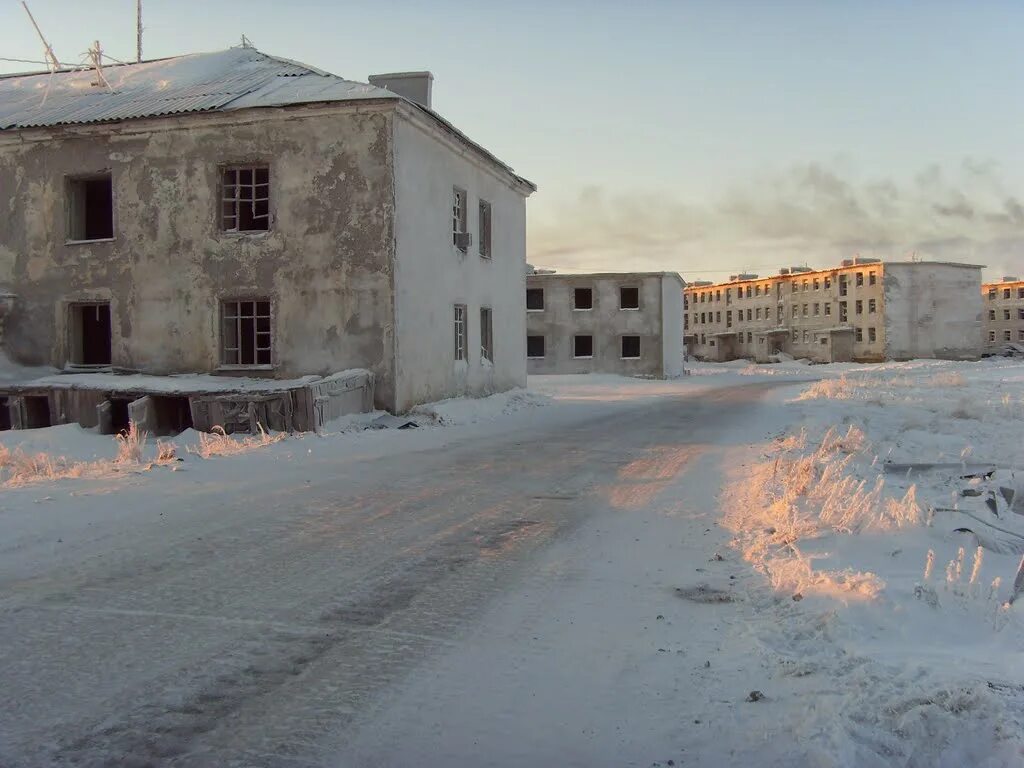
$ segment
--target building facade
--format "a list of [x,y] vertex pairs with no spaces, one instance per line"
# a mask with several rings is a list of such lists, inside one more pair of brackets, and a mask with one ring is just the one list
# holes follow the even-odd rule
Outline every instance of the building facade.
[[684,296],[684,332],[688,354],[707,360],[721,361],[742,358],[765,362],[782,353],[819,362],[870,361],[924,357],[951,358],[974,358],[980,355],[981,306],[972,298],[980,284],[981,266],[940,262],[889,262],[858,258],[831,269],[788,268],[771,277],[743,274],[721,284],[695,283],[688,286]]
[[533,374],[555,374],[600,372],[634,376],[673,377],[682,375],[683,349],[680,323],[684,283],[677,273],[609,273],[605,274],[536,274],[527,276],[526,295],[526,334],[528,373]]
[[363,367],[375,374],[377,406],[399,412],[421,402],[465,394],[485,394],[525,384],[524,314],[525,200],[536,188],[431,110],[429,72],[376,76],[373,85],[357,83],[247,48],[104,68],[111,89],[95,85],[92,71],[0,78],[0,264],[0,289],[10,294],[3,326],[5,350],[17,363],[79,368],[122,368],[149,374],[203,373],[285,379]]
[[1009,276],[1003,278],[1000,282],[983,284],[981,288],[983,307],[983,342],[985,353],[994,354],[1003,352],[1009,344],[1024,346],[1024,280]]

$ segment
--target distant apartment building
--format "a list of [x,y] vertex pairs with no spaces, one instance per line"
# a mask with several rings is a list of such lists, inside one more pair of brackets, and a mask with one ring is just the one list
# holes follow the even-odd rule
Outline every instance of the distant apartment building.
[[983,309],[983,345],[985,353],[998,353],[1005,349],[1008,344],[1024,345],[1024,281],[1012,276],[1007,276],[997,283],[987,283],[981,286]]
[[679,319],[682,313],[684,283],[677,273],[609,273],[605,274],[533,274],[527,276],[526,299],[527,325],[527,369],[529,374],[553,374],[602,372],[637,376],[672,377],[682,374],[683,342]]
[[720,361],[743,358],[765,363],[780,352],[817,362],[870,361],[918,358],[974,358],[980,356],[981,302],[973,299],[981,284],[979,265],[938,262],[883,262],[877,259],[859,258],[845,261],[838,267],[822,270],[795,267],[785,268],[773,277],[739,273],[723,283],[692,283],[684,291],[684,337],[688,353],[701,359]]

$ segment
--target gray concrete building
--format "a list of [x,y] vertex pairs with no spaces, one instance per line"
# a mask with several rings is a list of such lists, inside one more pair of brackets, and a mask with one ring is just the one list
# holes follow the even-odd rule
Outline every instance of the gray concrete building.
[[[197,373],[288,380],[358,368],[374,374],[377,406],[398,412],[425,401],[466,394],[479,395],[525,385],[525,202],[535,187],[432,110],[429,72],[372,76],[373,84],[357,83],[246,47],[106,68],[101,79],[91,69],[0,78],[0,283],[4,349],[15,362],[96,371],[121,369],[155,375]],[[51,401],[51,418],[90,422],[90,415],[58,413]],[[102,373],[89,380],[104,389]]]
[[546,274],[528,275],[526,288],[527,356],[529,374],[610,373],[634,376],[673,377],[682,374],[683,354],[681,319],[684,282],[677,273],[660,272],[656,273]]
[[778,275],[763,277],[752,274],[737,275],[725,283],[692,283],[685,292],[684,326],[687,352],[700,359],[720,361],[743,358],[765,363],[780,352],[818,362],[875,361],[920,358],[974,359],[981,355],[981,266],[946,262],[899,262],[857,257],[830,269],[816,270],[800,267],[783,268]]

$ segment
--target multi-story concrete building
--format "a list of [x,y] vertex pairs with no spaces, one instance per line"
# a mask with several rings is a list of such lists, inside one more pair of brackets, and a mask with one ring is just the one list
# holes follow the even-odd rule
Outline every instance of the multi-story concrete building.
[[637,376],[672,377],[682,374],[683,358],[682,331],[679,320],[682,313],[684,283],[677,273],[656,273],[558,274],[534,274],[527,277],[526,297],[528,374],[603,372]]
[[997,353],[1003,351],[1008,344],[1024,345],[1024,281],[1012,276],[1002,277],[1002,282],[982,284],[981,291],[984,310],[983,315],[983,344],[986,353]]
[[[524,385],[525,200],[536,187],[431,109],[431,73],[396,73],[354,82],[246,47],[107,68],[0,77],[0,289],[10,294],[1,305],[5,351],[17,362],[93,371],[82,387],[108,388],[111,367],[158,375],[189,373],[286,380],[359,368],[375,374],[377,406],[398,412],[422,402],[464,394],[483,394]],[[90,407],[70,416],[50,400],[52,419],[91,422]]]
[[698,358],[721,361],[743,357],[764,363],[780,352],[820,362],[869,361],[922,357],[973,358],[980,355],[981,304],[973,298],[980,285],[981,266],[942,262],[885,262],[875,259],[860,258],[844,261],[841,266],[825,270],[791,267],[770,278],[749,274],[735,275],[726,283],[693,283],[686,289],[684,299],[684,329],[687,351]]

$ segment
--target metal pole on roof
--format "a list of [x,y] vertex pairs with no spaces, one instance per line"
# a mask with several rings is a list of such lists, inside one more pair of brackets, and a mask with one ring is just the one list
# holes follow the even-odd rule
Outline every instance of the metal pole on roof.
[[60,68],[60,64],[51,46],[47,41],[44,36],[34,18],[25,0],[22,0],[22,4],[44,47],[45,56],[51,72],[55,71]]
[[136,62],[142,62],[142,35],[143,31],[142,18],[142,0],[137,0],[136,4],[137,18],[137,53]]

